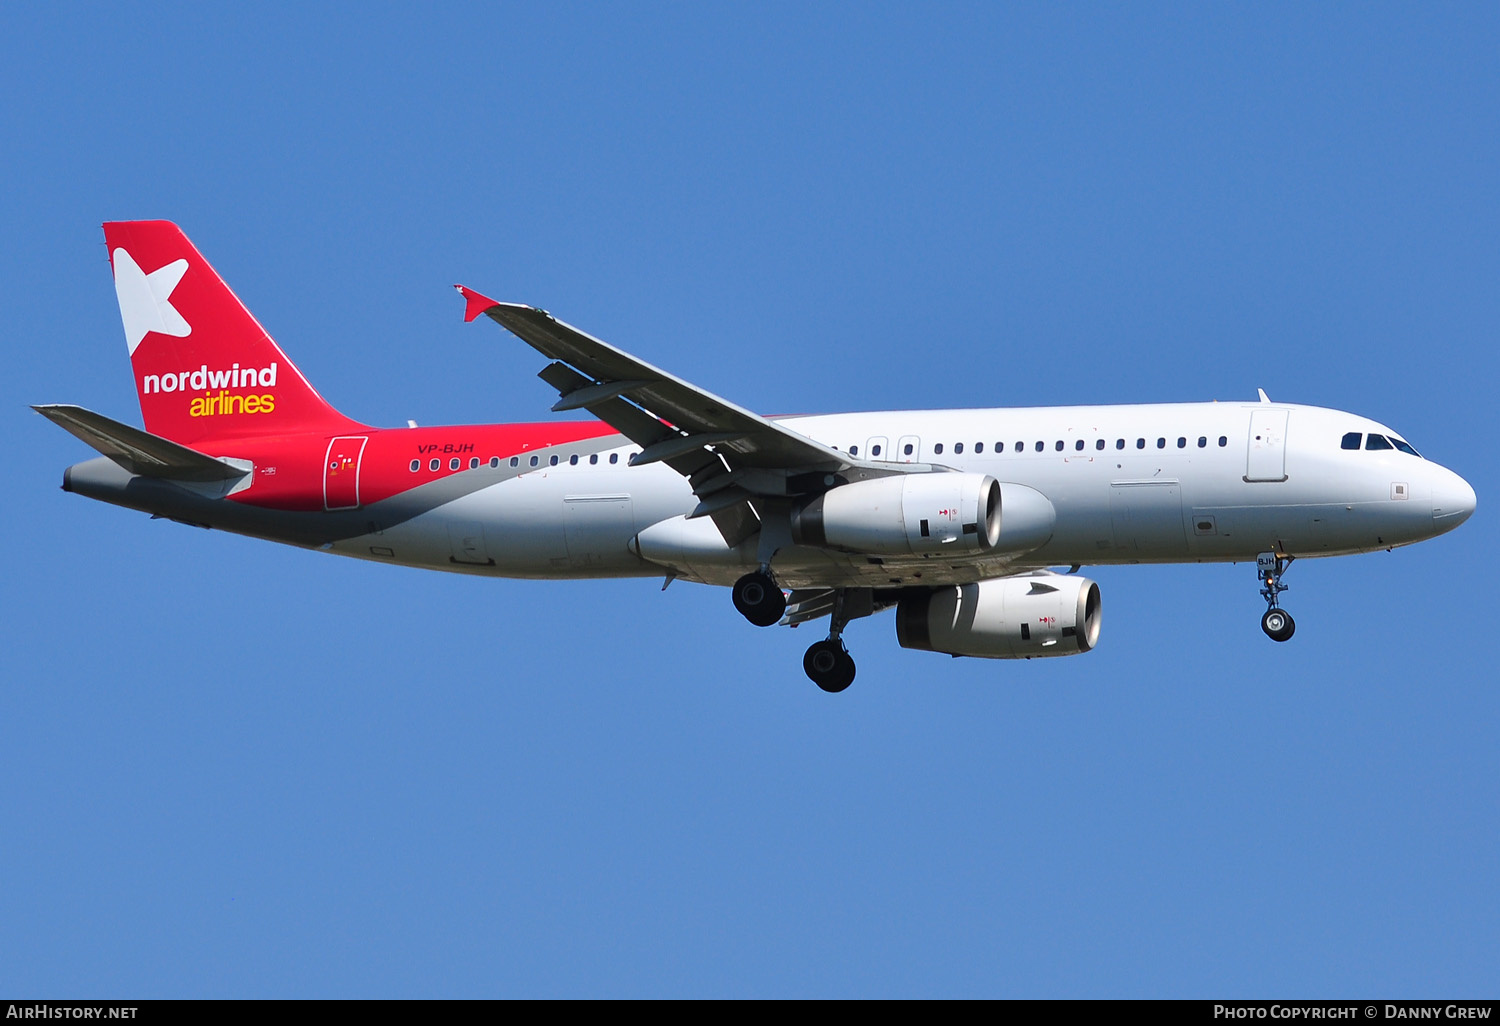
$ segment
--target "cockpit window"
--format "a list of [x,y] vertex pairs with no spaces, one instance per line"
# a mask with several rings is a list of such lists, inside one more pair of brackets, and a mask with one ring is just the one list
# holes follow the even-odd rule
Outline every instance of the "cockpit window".
[[1372,433],[1367,436],[1366,445],[1366,450],[1388,450],[1394,448],[1390,442],[1382,435]]
[[1399,451],[1421,458],[1419,453],[1411,446],[1406,442],[1392,435],[1389,440]]
[[1341,444],[1342,449],[1347,450],[1357,450],[1361,448],[1362,432],[1349,432],[1343,436]]

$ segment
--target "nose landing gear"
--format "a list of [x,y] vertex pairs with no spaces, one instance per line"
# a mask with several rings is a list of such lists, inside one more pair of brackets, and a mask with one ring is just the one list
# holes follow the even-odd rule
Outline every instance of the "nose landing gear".
[[1261,620],[1262,629],[1273,641],[1284,642],[1290,639],[1295,631],[1295,622],[1291,615],[1279,606],[1279,594],[1289,588],[1281,580],[1294,557],[1280,555],[1274,552],[1265,552],[1257,557],[1257,570],[1262,585],[1261,594],[1267,600],[1268,608]]

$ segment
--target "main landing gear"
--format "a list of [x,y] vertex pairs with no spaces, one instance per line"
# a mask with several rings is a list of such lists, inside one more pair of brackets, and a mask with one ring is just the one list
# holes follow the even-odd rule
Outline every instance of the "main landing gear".
[[873,594],[869,589],[839,589],[834,592],[828,638],[810,645],[804,657],[804,669],[808,677],[825,692],[836,693],[845,690],[854,680],[856,673],[855,663],[845,647],[840,635],[851,619],[871,615],[874,609]]
[[1268,608],[1261,620],[1262,629],[1273,641],[1284,642],[1294,636],[1295,622],[1290,614],[1279,606],[1279,594],[1289,588],[1282,583],[1282,578],[1294,557],[1279,555],[1273,551],[1259,554],[1257,561],[1258,574],[1262,585],[1261,594],[1267,600]]
[[[802,662],[807,676],[825,692],[836,693],[847,689],[855,678],[856,667],[841,638],[842,632],[852,619],[871,615],[875,608],[873,592],[869,588],[857,589],[838,589],[831,592],[830,628],[828,638],[810,645]],[[746,574],[735,583],[732,594],[735,607],[754,625],[764,627],[776,624],[786,614],[788,606],[786,597],[765,565],[756,571]],[[813,617],[820,615],[829,592],[813,600],[818,603]],[[794,609],[793,624],[806,619],[799,606]]]
[[825,692],[834,693],[843,691],[853,682],[856,672],[856,666],[840,638],[831,637],[809,646],[804,658],[803,665],[807,676]]
[[772,626],[780,620],[786,609],[786,598],[766,567],[761,569],[743,576],[734,585],[732,594],[734,606],[752,624],[762,627]]

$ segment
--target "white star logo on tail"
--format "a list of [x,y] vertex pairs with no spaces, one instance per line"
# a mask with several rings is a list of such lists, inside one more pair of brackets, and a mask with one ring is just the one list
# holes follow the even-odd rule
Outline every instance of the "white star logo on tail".
[[147,275],[124,248],[117,248],[113,255],[116,292],[129,351],[132,355],[147,333],[156,332],[175,337],[187,337],[192,328],[171,303],[169,298],[188,269],[188,260],[179,259],[163,266]]

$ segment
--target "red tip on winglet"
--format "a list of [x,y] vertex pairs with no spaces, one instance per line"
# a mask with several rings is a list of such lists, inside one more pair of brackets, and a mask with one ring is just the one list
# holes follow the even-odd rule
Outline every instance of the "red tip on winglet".
[[456,288],[466,300],[465,323],[471,322],[477,317],[492,307],[499,305],[498,302],[460,284],[454,284]]

